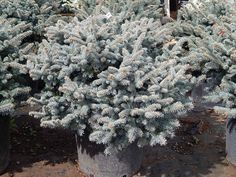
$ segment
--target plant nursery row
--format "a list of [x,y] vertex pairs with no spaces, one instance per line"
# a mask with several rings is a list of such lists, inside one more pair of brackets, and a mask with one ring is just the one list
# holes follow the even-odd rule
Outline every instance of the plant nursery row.
[[[14,121],[19,115],[18,109],[24,106],[29,108],[28,115],[39,120],[41,127],[53,130],[64,129],[72,131],[76,138],[79,168],[84,174],[96,177],[130,177],[139,171],[143,158],[143,147],[168,146],[168,141],[175,136],[176,129],[181,129],[181,120],[197,108],[198,103],[225,116],[226,124],[226,147],[227,159],[236,166],[236,131],[235,127],[236,119],[236,0],[191,0],[174,13],[168,11],[168,6],[157,0],[0,0],[0,173],[6,172],[10,159],[10,136]],[[169,0],[170,6],[174,1]]]

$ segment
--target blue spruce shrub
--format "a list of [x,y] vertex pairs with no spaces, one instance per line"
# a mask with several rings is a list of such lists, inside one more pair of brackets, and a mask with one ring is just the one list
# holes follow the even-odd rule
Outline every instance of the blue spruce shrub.
[[10,115],[13,111],[16,106],[21,102],[19,101],[26,99],[27,95],[29,94],[30,88],[24,85],[28,85],[26,76],[27,72],[25,66],[28,55],[37,51],[37,47],[38,43],[42,40],[45,27],[54,24],[59,19],[68,19],[68,17],[63,17],[59,14],[67,10],[62,6],[62,1],[42,0],[2,0],[0,4],[0,81],[0,115]]
[[25,21],[27,23],[31,23],[34,33],[38,35],[43,35],[44,29],[46,27],[52,25],[57,22],[58,19],[62,19],[66,20],[70,17],[65,17],[61,14],[64,12],[70,11],[70,10],[63,7],[63,3],[62,0],[47,0],[49,1],[43,0],[2,0],[0,6],[0,15],[4,16],[6,18],[15,18],[21,21]]
[[23,53],[27,54],[31,47],[32,46],[26,45],[22,45],[22,41],[26,38],[32,34],[31,25],[24,22],[21,22],[14,19],[10,20],[5,19],[0,16],[0,117],[5,116],[9,116],[13,113],[14,109],[22,100],[26,99],[28,94],[29,94],[30,88],[23,85],[20,81],[21,80],[20,76],[22,71],[24,71],[24,65],[20,63],[21,59],[19,53]]
[[0,46],[2,49],[1,54],[1,58],[5,61],[11,60],[11,66],[19,67],[21,74],[21,82],[27,83],[33,87],[33,92],[35,91],[35,87],[32,82],[28,75],[27,71],[24,66],[30,53],[35,53],[38,49],[38,43],[40,43],[44,37],[45,27],[55,24],[59,20],[67,20],[71,18],[70,16],[63,16],[62,13],[67,11],[63,5],[61,0],[48,0],[50,1],[42,0],[2,0],[0,4],[0,15],[1,21],[9,21],[10,26],[5,33],[3,29],[3,35],[9,31],[8,40],[1,41]]
[[111,15],[120,16],[120,20],[124,21],[127,20],[137,20],[143,17],[158,19],[162,16],[161,11],[162,11],[161,4],[159,0],[64,0],[65,4],[66,4],[75,12],[76,16],[80,19],[85,19],[91,15],[100,14],[107,14]]
[[236,118],[236,99],[235,95],[236,83],[235,75],[236,61],[236,11],[235,6],[236,2],[234,0],[230,1],[225,1],[223,2],[218,0],[202,1],[203,0],[195,2],[193,1],[180,11],[180,18],[186,21],[196,27],[203,29],[206,35],[197,46],[197,51],[202,54],[202,55],[207,62],[201,67],[203,72],[208,74],[208,77],[211,82],[209,83],[210,89],[208,88],[212,93],[206,97],[206,100],[220,105],[214,107],[217,112],[226,114],[228,118]]
[[[106,148],[105,152],[109,153],[111,148],[121,149],[127,147],[130,143],[137,142],[138,146],[165,144],[168,137],[174,137],[174,131],[179,125],[177,117],[185,115],[193,107],[191,100],[186,95],[192,88],[193,84],[197,82],[197,78],[187,72],[193,68],[187,62],[187,57],[192,54],[183,47],[184,40],[171,41],[174,32],[166,30],[159,21],[152,18],[142,18],[122,21],[122,15],[113,15],[102,14],[98,15],[92,15],[81,21],[79,17],[75,17],[70,23],[58,21],[56,25],[47,28],[46,40],[43,40],[36,55],[31,55],[27,62],[27,68],[32,78],[36,80],[41,79],[45,82],[45,88],[40,94],[28,100],[33,104],[41,104],[41,110],[30,113],[41,120],[41,125],[47,127],[63,127],[75,130],[82,136],[85,130],[90,131],[89,139],[99,144],[104,144]],[[179,28],[179,34],[186,28]],[[185,57],[185,61],[180,60]]]

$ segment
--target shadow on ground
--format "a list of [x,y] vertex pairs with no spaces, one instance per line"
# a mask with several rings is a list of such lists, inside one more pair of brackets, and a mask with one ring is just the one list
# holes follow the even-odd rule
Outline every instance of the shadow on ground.
[[[198,112],[192,114],[187,118],[181,119],[181,126],[174,139],[170,140],[167,146],[148,148],[145,149],[145,157],[139,174],[133,177],[143,176],[148,177],[235,177],[236,169],[229,166],[225,159],[225,134],[224,130],[225,124],[224,116],[217,116],[216,114],[207,112]],[[79,171],[77,163],[77,155],[74,135],[71,131],[44,129],[39,126],[39,121],[30,117],[22,116],[16,119],[16,126],[12,131],[11,144],[12,142],[12,150],[11,163],[6,174],[1,177],[84,177]]]
[[213,177],[230,177],[224,172],[228,166],[228,164],[225,159],[225,138],[224,131],[225,123],[224,118],[213,113],[201,112],[190,114],[187,118],[181,119],[182,125],[178,131],[176,136],[174,139],[170,140],[167,146],[161,147],[147,148],[145,151],[145,158],[142,169],[140,173],[143,177],[143,175],[150,177],[198,177],[202,176]]
[[9,167],[7,171],[8,176],[25,177],[64,176],[72,176],[69,174],[78,173],[77,168],[77,154],[75,141],[74,134],[70,131],[59,129],[55,129],[41,128],[39,125],[39,121],[31,117],[27,116],[21,116],[16,118],[12,128],[11,137],[11,161]]

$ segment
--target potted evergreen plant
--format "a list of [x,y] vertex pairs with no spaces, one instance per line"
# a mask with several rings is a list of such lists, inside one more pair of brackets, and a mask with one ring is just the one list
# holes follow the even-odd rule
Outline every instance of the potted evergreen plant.
[[235,6],[236,2],[234,0],[230,1],[211,0],[207,1],[200,0],[198,1],[192,1],[179,11],[179,19],[190,22],[194,27],[203,29],[205,37],[200,40],[196,47],[196,50],[203,55],[198,58],[203,58],[206,62],[201,68],[202,74],[208,75],[209,81],[207,90],[210,91],[205,97],[205,101],[210,102],[217,105],[214,106],[215,111],[219,113],[224,114],[227,119],[226,122],[226,148],[227,158],[232,164],[236,165],[236,133],[235,129],[236,107],[236,99],[235,95],[236,83],[236,49],[235,45],[236,41],[236,33],[235,29],[236,23],[236,11]]
[[19,51],[22,50],[26,47],[21,45],[23,39],[30,35],[31,33],[30,29],[30,25],[23,22],[16,21],[13,19],[9,20],[0,15],[0,77],[0,174],[5,170],[8,165],[9,161],[10,147],[9,139],[10,135],[10,119],[14,112],[14,108],[23,100],[27,98],[25,97],[29,94],[30,88],[22,85],[18,82],[20,79],[21,74],[20,73],[21,64],[17,62],[20,60],[19,55]]
[[142,152],[140,148],[144,146],[165,145],[168,138],[174,137],[174,131],[179,125],[177,117],[182,116],[193,108],[192,102],[186,95],[192,88],[197,79],[187,72],[192,69],[188,63],[182,61],[183,56],[186,60],[191,53],[185,49],[185,41],[177,37],[174,43],[168,40],[174,37],[179,29],[179,33],[184,34],[186,29],[184,25],[173,31],[168,31],[165,27],[161,27],[160,19],[145,17],[141,6],[140,19],[138,12],[134,13],[128,18],[122,13],[108,13],[106,6],[99,6],[104,12],[93,14],[81,21],[80,17],[76,17],[69,23],[59,20],[55,26],[47,27],[46,34],[47,39],[40,42],[37,54],[28,58],[27,65],[30,76],[35,80],[41,79],[46,83],[43,92],[28,100],[32,104],[41,104],[41,110],[29,113],[40,120],[42,126],[54,128],[59,127],[68,128],[76,132],[79,161],[81,170],[87,174],[96,175],[96,177],[131,176],[139,169],[142,158]]
[[15,109],[21,102],[27,98],[31,89],[27,86],[31,80],[27,75],[27,71],[24,65],[26,62],[28,54],[37,51],[37,43],[43,39],[44,27],[52,25],[59,19],[67,20],[72,17],[65,17],[60,14],[70,9],[62,7],[63,2],[60,0],[48,0],[50,1],[40,0],[25,1],[17,0],[2,0],[0,4],[0,174],[4,171],[9,162],[9,146],[10,148],[9,140],[10,134],[9,125],[10,119],[18,115],[15,115]]

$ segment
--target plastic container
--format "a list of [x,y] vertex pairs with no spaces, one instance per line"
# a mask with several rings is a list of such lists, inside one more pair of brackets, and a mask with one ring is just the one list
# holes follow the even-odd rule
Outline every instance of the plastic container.
[[226,152],[227,156],[226,154],[226,159],[232,164],[236,166],[236,119],[230,119],[228,118],[226,122]]
[[9,164],[10,156],[10,118],[8,117],[0,117],[0,176],[5,171]]
[[138,146],[134,143],[132,144],[127,148],[123,150],[118,152],[114,152],[109,155],[106,156],[104,153],[104,146],[102,145],[98,145],[94,143],[89,141],[88,138],[84,137],[80,137],[76,135],[77,148],[78,152],[78,157],[79,167],[82,172],[89,176],[100,177],[130,177],[136,173],[137,173],[141,166],[142,161],[143,157],[143,149],[136,147]]

